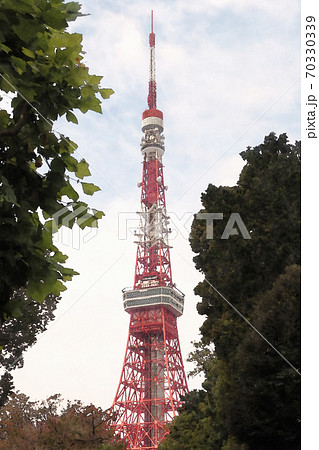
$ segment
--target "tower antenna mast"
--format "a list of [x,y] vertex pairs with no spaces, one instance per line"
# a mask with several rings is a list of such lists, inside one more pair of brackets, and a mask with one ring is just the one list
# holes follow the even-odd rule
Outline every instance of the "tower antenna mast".
[[153,9],[151,12],[151,32],[149,36],[150,56],[150,61],[149,80],[149,84],[148,103],[149,109],[156,109],[156,98],[157,94],[156,89],[156,79],[155,56],[155,34],[153,30]]

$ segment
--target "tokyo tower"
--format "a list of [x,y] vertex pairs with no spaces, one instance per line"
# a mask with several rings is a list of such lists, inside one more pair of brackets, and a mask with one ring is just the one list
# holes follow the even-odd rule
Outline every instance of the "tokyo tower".
[[151,32],[149,36],[150,54],[150,77],[149,81],[148,106],[142,117],[142,130],[144,134],[141,143],[141,148],[143,159],[143,169],[142,182],[137,184],[141,190],[141,202],[139,230],[137,234],[137,248],[134,287],[130,289],[123,289],[124,310],[130,314],[130,324],[123,366],[119,384],[111,410],[115,433],[125,441],[128,449],[156,449],[168,433],[167,425],[173,420],[182,404],[181,398],[188,390],[179,342],[176,319],[183,314],[184,296],[173,284],[168,237],[170,231],[165,201],[165,190],[162,157],[164,153],[163,113],[156,108],[155,53],[155,35],[153,31],[153,10],[151,16]]
[[163,114],[156,106],[155,53],[155,35],[153,31],[153,11],[151,17],[151,32],[149,36],[150,54],[150,72],[148,101],[148,109],[142,113],[142,128],[143,136],[140,144],[143,160],[142,182],[137,184],[141,190],[141,200],[139,229],[137,233],[137,248],[134,287],[129,289],[123,289],[124,310],[130,314],[130,321],[128,337],[123,366],[118,387],[111,410],[115,433],[125,441],[128,449],[156,449],[168,433],[168,427],[182,405],[181,397],[188,392],[187,381],[183,365],[177,327],[177,318],[183,314],[184,295],[173,285],[168,237],[170,231],[168,227],[169,219],[166,211],[164,178],[162,158],[164,153]]

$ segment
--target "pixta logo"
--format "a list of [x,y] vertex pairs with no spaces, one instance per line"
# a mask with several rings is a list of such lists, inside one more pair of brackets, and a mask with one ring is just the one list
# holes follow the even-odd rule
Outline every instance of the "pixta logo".
[[[213,227],[215,220],[223,220],[224,216],[223,213],[200,213],[186,212],[182,214],[177,214],[173,212],[169,212],[167,215],[167,227],[169,234],[169,240],[171,241],[181,236],[184,240],[192,239],[190,233],[193,219],[206,221],[206,239],[214,239]],[[121,240],[126,240],[129,235],[140,236],[144,231],[144,226],[141,227],[140,220],[136,212],[118,212],[118,238]],[[239,213],[232,213],[228,220],[221,238],[224,240],[233,235],[237,235],[241,234],[244,239],[252,239]]]
[[[239,235],[239,231],[244,239],[248,240],[252,238],[251,237],[239,213],[231,213],[231,214],[221,237],[221,239],[226,240],[231,236],[235,235]],[[223,220],[223,213],[198,213],[194,216],[199,220],[206,220],[206,239],[214,239],[213,227],[214,225],[214,220]]]
[[[87,207],[80,205],[76,207],[76,203],[69,205],[62,208],[56,213],[53,216],[54,221],[52,226],[53,240],[54,243],[58,243],[72,248],[78,250],[85,244],[97,235],[97,220],[92,221],[89,227],[81,228],[81,227],[91,216],[87,211]],[[70,206],[74,207],[73,211],[69,210]]]

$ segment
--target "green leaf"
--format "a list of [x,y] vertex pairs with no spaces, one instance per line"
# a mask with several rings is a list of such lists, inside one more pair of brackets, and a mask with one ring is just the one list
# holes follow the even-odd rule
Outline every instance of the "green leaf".
[[69,182],[67,182],[67,183],[60,191],[60,196],[65,195],[72,200],[76,202],[78,200],[79,196],[79,195]]
[[83,14],[79,12],[80,8],[80,7],[79,3],[75,2],[68,2],[66,5],[67,20],[70,21],[71,21],[75,20],[78,16],[82,16]]
[[74,217],[78,218],[77,219],[82,217],[87,214],[88,205],[85,203],[80,201],[73,205],[73,209]]
[[18,36],[21,40],[27,43],[29,43],[34,37],[35,30],[34,27],[28,26],[26,26],[26,21],[20,19],[19,23],[18,24],[14,24],[12,25],[12,29]]
[[31,298],[39,303],[43,302],[47,294],[49,293],[45,284],[39,281],[37,282],[31,281],[28,285],[27,291],[26,292],[27,296]]
[[84,113],[90,110],[100,113],[102,112],[101,108],[101,104],[100,100],[94,95],[98,92],[98,88],[92,85],[86,84],[85,86],[81,88],[81,97],[79,105],[79,109]]
[[75,66],[68,80],[74,87],[79,87],[83,86],[88,76],[88,69],[87,67]]
[[14,68],[19,74],[20,75],[22,75],[23,71],[24,73],[26,69],[26,63],[23,59],[15,57],[16,56],[12,56],[10,57],[12,65]]
[[89,166],[87,162],[83,159],[78,163],[78,166],[76,172],[76,176],[81,179],[82,179],[87,176],[90,176],[91,174],[89,170]]
[[2,129],[6,128],[10,120],[10,115],[8,114],[6,110],[0,110],[0,126]]
[[34,53],[30,50],[24,47],[22,47],[22,52],[27,56],[33,59],[35,58],[35,57]]
[[65,255],[57,249],[56,248],[55,254],[49,258],[54,262],[61,263],[65,263],[68,258],[69,257]]
[[[39,73],[40,71],[41,65],[37,64],[33,61],[29,60],[28,62],[27,60],[27,64],[31,67],[33,73]],[[44,75],[43,71],[42,74],[43,75]],[[49,70],[49,67],[48,68]]]
[[45,252],[47,252],[47,248],[48,249],[52,247],[52,235],[53,233],[44,228],[42,231],[41,238],[41,240],[36,244]]
[[73,276],[75,275],[79,275],[80,274],[72,269],[68,268],[64,268],[60,271],[62,272],[62,277],[63,281],[71,281]]
[[94,193],[95,192],[100,190],[100,188],[92,183],[89,183],[81,182],[83,190],[84,193],[88,195],[93,195]]
[[105,88],[101,88],[100,90],[99,88],[99,93],[100,93],[103,99],[107,99],[110,98],[111,95],[114,94],[114,90],[112,89]]
[[51,168],[52,172],[55,172],[61,175],[63,175],[65,170],[65,165],[61,157],[57,157],[53,159],[51,163]]
[[8,181],[6,177],[2,176],[0,178],[0,192],[2,191],[3,196],[5,200],[6,200],[10,203],[17,205],[17,199],[13,189],[12,188]]
[[20,93],[30,102],[32,102],[36,96],[37,94],[37,93],[32,87],[28,86],[24,86],[20,88]]
[[98,223],[96,217],[90,214],[86,214],[81,217],[77,219],[77,223],[80,228],[83,229],[86,227],[95,228],[99,227],[98,226]]
[[57,8],[51,8],[46,8],[46,10],[42,13],[44,21],[51,27],[55,29],[62,29],[66,27],[67,23],[64,17],[61,13]]
[[93,209],[93,213],[96,218],[98,219],[102,219],[103,215],[104,217],[105,215],[103,211],[98,211],[100,210]]
[[49,219],[51,217],[47,212],[43,211],[42,213],[45,220]]
[[100,100],[95,97],[90,97],[92,98],[86,97],[85,98],[81,98],[81,100],[79,104],[79,108],[82,113],[85,113],[90,110],[100,113],[102,113],[102,111],[100,103],[101,103]]
[[65,285],[59,280],[57,280],[54,284],[51,289],[51,293],[54,295],[58,296],[64,291],[67,289]]
[[75,158],[68,153],[66,153],[66,152],[62,154],[62,159],[63,161],[66,165],[67,170],[71,172],[76,172],[78,168],[79,164],[79,163],[76,158]]
[[102,79],[103,77],[104,76],[90,75],[89,75],[87,80],[89,84],[96,85],[98,85]]
[[33,4],[36,2],[25,0],[6,0],[5,5],[8,9],[25,13],[36,14],[41,14],[41,10],[36,6]]
[[11,77],[7,74],[4,75],[4,76],[0,78],[0,85],[1,89],[5,91],[6,93],[11,92],[15,92],[15,78]]
[[7,164],[11,164],[17,166],[17,158],[15,157],[13,157],[6,160]]
[[76,116],[70,111],[68,111],[66,115],[66,118],[68,122],[72,122],[78,124],[78,120]]
[[9,47],[2,43],[0,43],[0,51],[5,51],[3,52],[9,53],[11,50]]
[[54,233],[58,231],[58,227],[55,221],[56,220],[47,220],[44,225],[44,229],[52,235]]
[[58,31],[57,31],[53,33],[52,34],[51,41],[54,46],[60,49],[66,48],[69,54],[75,51],[75,52],[79,54],[81,52],[82,48],[81,44],[82,40],[82,35],[78,33],[73,33],[71,34],[65,31],[62,33]]

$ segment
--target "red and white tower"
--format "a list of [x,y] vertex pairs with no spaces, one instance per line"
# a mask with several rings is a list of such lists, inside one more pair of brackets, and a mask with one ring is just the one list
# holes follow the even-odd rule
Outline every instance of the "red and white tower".
[[119,384],[111,410],[114,421],[113,426],[117,435],[126,441],[128,449],[156,449],[168,432],[167,425],[173,420],[182,404],[181,397],[188,392],[187,382],[183,365],[176,321],[183,314],[184,295],[173,285],[168,237],[170,231],[168,227],[169,221],[166,210],[162,157],[164,153],[163,114],[156,106],[155,53],[155,35],[153,31],[153,11],[151,17],[151,32],[149,36],[150,52],[150,72],[148,106],[142,117],[142,131],[141,150],[143,158],[143,169],[142,182],[137,185],[141,188],[141,202],[139,230],[137,234],[137,251],[135,271],[134,288],[123,290],[124,310],[130,314],[130,325],[124,361]]

